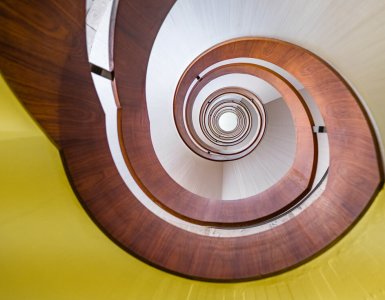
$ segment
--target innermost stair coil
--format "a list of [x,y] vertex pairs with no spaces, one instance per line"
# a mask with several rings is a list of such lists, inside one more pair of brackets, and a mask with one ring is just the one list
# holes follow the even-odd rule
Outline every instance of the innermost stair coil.
[[[191,119],[192,114],[187,112],[186,121],[188,128],[195,143],[210,154],[214,153],[220,156],[226,157],[226,155],[239,154],[238,158],[250,153],[250,151],[244,152],[250,148],[254,149],[262,139],[266,126],[266,115],[262,104],[256,96],[250,92],[244,89],[232,87],[221,89],[216,91],[207,97],[200,109],[199,120],[200,128],[195,128]],[[233,115],[236,121],[232,130],[223,130],[220,125],[220,120],[226,115]],[[197,134],[198,130],[202,132],[204,136]]]

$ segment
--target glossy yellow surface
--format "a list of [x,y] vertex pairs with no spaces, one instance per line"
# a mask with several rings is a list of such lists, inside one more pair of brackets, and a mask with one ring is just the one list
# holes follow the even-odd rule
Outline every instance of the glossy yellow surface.
[[147,265],[127,254],[108,239],[93,223],[79,204],[68,182],[57,150],[31,119],[0,77],[0,299],[8,300],[19,299],[136,299],[165,299],[169,300],[198,299],[220,300],[233,299],[385,299],[385,195],[382,191],[366,214],[353,230],[332,248],[307,264],[278,276],[253,282],[230,284],[221,284],[193,281],[168,274]]

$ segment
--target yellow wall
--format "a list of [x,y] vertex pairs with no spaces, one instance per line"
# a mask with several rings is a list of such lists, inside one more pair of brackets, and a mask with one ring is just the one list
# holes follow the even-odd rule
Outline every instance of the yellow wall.
[[233,284],[219,284],[193,281],[177,277],[148,266],[127,254],[110,241],[93,223],[79,204],[66,178],[58,152],[30,118],[0,78],[0,299],[139,299],[210,299],[376,299],[385,299],[385,193],[381,193],[364,217],[352,231],[335,246],[314,260],[294,270],[272,278],[252,282]]

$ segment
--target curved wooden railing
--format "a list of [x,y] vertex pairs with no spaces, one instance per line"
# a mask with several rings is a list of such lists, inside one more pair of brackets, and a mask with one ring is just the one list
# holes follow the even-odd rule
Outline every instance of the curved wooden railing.
[[[145,99],[130,98],[134,102],[141,103],[141,111],[135,111],[135,115],[141,119],[140,123],[131,122],[132,116],[123,118],[123,139],[130,162],[131,167],[137,176],[139,184],[146,188],[150,196],[172,212],[193,222],[204,223],[226,226],[238,226],[243,223],[254,223],[276,215],[303,197],[310,189],[314,177],[316,158],[315,138],[312,129],[313,122],[302,98],[292,85],[279,75],[262,67],[245,64],[237,64],[221,67],[212,71],[200,80],[192,92],[192,99],[205,84],[217,77],[232,72],[244,73],[259,77],[268,81],[282,94],[292,113],[296,128],[297,142],[296,158],[292,167],[286,175],[270,188],[256,195],[247,198],[230,201],[222,201],[218,199],[208,199],[190,192],[175,182],[162,167],[156,156],[152,143]],[[184,86],[183,93],[177,87],[175,105],[178,128],[187,135],[186,129],[179,122],[183,122],[182,115],[183,103],[189,84],[184,84],[184,78],[195,78],[194,74],[200,74],[189,67],[190,72],[183,76],[179,87]],[[117,64],[116,69],[116,79],[118,88],[124,85],[125,74]],[[125,107],[129,107],[129,99],[127,94],[119,93],[122,100],[122,109],[124,114]],[[191,111],[191,105],[187,103],[187,112]],[[120,46],[118,46],[116,55],[118,55]],[[132,109],[127,109],[128,114]],[[131,144],[131,140],[136,142]]]
[[[112,160],[105,131],[104,114],[92,84],[86,53],[84,6],[76,0],[62,2],[40,1],[32,5],[26,1],[3,0],[0,5],[0,51],[0,69],[9,85],[25,106],[60,149],[68,176],[80,201],[91,217],[110,238],[130,253],[164,270],[197,279],[229,281],[257,278],[277,273],[297,265],[311,258],[344,234],[360,216],[378,191],[384,179],[376,139],[364,110],[348,85],[332,68],[314,54],[288,43],[267,39],[245,39],[237,41],[236,50],[243,55],[262,58],[284,68],[300,80],[320,108],[328,130],[331,157],[328,182],[324,193],[309,207],[300,214],[284,224],[253,235],[225,238],[196,234],[173,226],[149,211],[134,196],[121,179]],[[117,90],[122,107],[122,131],[127,157],[139,182],[153,185],[144,187],[157,192],[155,200],[163,200],[174,187],[172,182],[165,179],[163,171],[157,169],[158,162],[153,152],[139,152],[144,149],[151,149],[145,94],[146,69],[152,45],[161,24],[173,4],[173,0],[156,1],[150,0],[121,0],[117,14],[115,44],[115,71]],[[214,50],[223,53],[222,60],[235,49],[232,41],[217,46]],[[218,60],[209,52],[204,55],[212,61]],[[196,66],[199,70],[204,67],[202,62]],[[185,200],[184,193],[177,198]]]

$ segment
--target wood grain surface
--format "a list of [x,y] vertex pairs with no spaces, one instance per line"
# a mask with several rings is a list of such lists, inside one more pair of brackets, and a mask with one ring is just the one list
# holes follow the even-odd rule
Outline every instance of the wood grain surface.
[[[80,201],[91,217],[110,238],[130,253],[159,268],[187,277],[206,280],[231,281],[264,277],[293,267],[309,259],[333,243],[353,225],[376,194],[383,180],[376,140],[366,115],[350,88],[327,64],[307,51],[290,44],[267,39],[246,39],[225,43],[217,47],[224,54],[220,58],[225,60],[230,48],[246,55],[263,58],[286,69],[299,79],[308,90],[320,108],[328,130],[331,157],[328,183],[325,191],[317,201],[295,218],[284,224],[259,234],[235,238],[218,238],[198,235],[176,228],[148,211],[132,194],[120,178],[110,154],[106,137],[103,112],[92,84],[86,54],[84,4],[76,0],[60,1],[23,1],[3,0],[0,4],[0,67],[2,74],[20,100],[60,149],[69,178]],[[122,104],[122,130],[129,160],[134,165],[141,159],[151,162],[150,154],[132,155],[132,150],[147,142],[139,138],[149,130],[147,116],[142,112],[145,105],[145,75],[150,51],[157,32],[174,1],[132,0],[120,0],[116,26],[115,71],[119,96]],[[158,185],[162,185],[163,179],[152,173]],[[149,172],[149,166],[140,172]]]
[[[193,101],[201,89],[209,82],[220,76],[231,73],[249,74],[265,80],[274,86],[282,95],[292,114],[296,131],[296,156],[292,167],[285,176],[270,188],[256,195],[247,198],[228,201],[201,197],[185,189],[174,181],[163,168],[157,158],[152,145],[149,121],[146,117],[147,113],[145,99],[141,102],[142,123],[138,125],[130,122],[131,118],[123,120],[123,140],[127,142],[127,156],[129,157],[131,167],[137,175],[139,183],[146,188],[150,196],[175,215],[183,217],[192,222],[213,224],[223,226],[236,226],[259,222],[279,214],[304,196],[310,189],[314,178],[316,161],[316,140],[312,130],[313,121],[304,101],[301,96],[292,85],[279,75],[265,68],[247,64],[234,64],[214,69],[201,79],[192,90],[186,105],[187,114],[191,114]],[[181,80],[176,91],[174,105],[176,126],[190,148],[197,148],[189,138],[183,123],[183,104],[190,82],[187,78],[194,79],[198,73],[194,65],[200,62],[200,57],[187,70]],[[125,129],[132,128],[128,134],[134,134],[142,128],[145,121],[147,132],[140,130],[140,136],[130,137],[126,135]],[[120,79],[128,76],[117,77],[118,90],[121,84]],[[124,114],[126,104],[122,103],[122,109]],[[128,143],[131,138],[136,143]],[[204,157],[207,153],[200,151]],[[132,161],[131,157],[139,157]],[[147,156],[141,156],[144,152]]]

